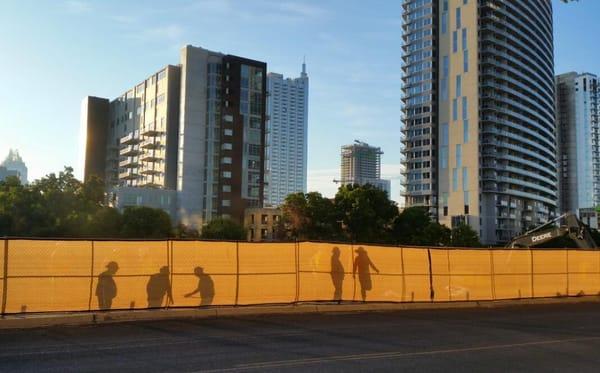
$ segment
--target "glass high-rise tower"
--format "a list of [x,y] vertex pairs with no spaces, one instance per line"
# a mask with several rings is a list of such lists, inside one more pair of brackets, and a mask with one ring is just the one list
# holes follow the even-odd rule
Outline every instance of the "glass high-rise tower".
[[406,195],[406,206],[425,205],[441,223],[451,227],[463,223],[468,224],[478,232],[483,243],[494,244],[505,242],[525,230],[555,216],[558,198],[556,157],[557,139],[554,118],[554,82],[552,4],[547,0],[510,1],[504,0],[405,0],[403,4],[404,52],[403,118]]

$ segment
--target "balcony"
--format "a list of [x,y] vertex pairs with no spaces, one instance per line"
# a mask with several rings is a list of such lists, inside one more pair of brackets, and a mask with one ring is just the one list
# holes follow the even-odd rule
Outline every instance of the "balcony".
[[164,165],[158,164],[154,164],[152,165],[148,165],[144,166],[140,169],[140,173],[144,175],[156,175],[160,174],[164,172]]
[[148,180],[144,180],[139,182],[138,185],[142,187],[157,188],[161,188],[164,186],[160,183],[156,183],[158,182]]
[[153,153],[156,153],[154,152],[147,152],[149,153],[144,153],[140,158],[141,161],[146,162],[154,162],[158,161],[162,159],[163,158],[157,155]]
[[138,174],[131,169],[119,173],[119,179],[124,180],[133,180],[138,178],[139,176]]
[[144,126],[140,129],[140,134],[143,136],[147,136],[154,137],[159,135],[163,133],[156,125],[156,124],[153,123],[148,125]]
[[140,140],[138,131],[134,131],[125,136],[120,138],[120,144],[125,145],[131,145],[139,143]]
[[157,149],[161,147],[161,145],[160,141],[156,140],[153,138],[147,138],[141,142],[140,147],[146,149]]
[[139,149],[137,145],[128,145],[124,147],[119,151],[120,156],[134,156],[139,154]]
[[132,157],[127,157],[127,158],[119,162],[119,167],[122,168],[134,168],[138,166],[138,162],[136,158]]

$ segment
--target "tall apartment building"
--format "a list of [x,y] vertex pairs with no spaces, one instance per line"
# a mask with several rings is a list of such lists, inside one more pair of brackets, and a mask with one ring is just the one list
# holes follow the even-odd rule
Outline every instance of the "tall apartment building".
[[5,176],[18,176],[22,184],[24,185],[28,183],[28,170],[22,158],[17,150],[10,149],[8,155],[0,165],[6,169]]
[[[403,4],[404,20],[404,109],[406,206],[425,205],[431,207],[440,223],[451,226],[466,222],[479,233],[482,243],[493,244],[505,242],[528,228],[542,223],[555,216],[558,201],[556,158],[557,138],[554,123],[554,85],[552,3],[546,0],[513,1],[505,0],[405,0]],[[431,125],[417,121],[422,116],[428,117]],[[425,153],[437,158],[425,159]]]
[[286,79],[281,74],[271,73],[267,75],[268,96],[267,101],[267,111],[268,115],[267,126],[266,151],[265,189],[265,206],[278,206],[282,204],[288,194],[307,191],[307,145],[308,123],[308,96],[309,80],[306,70],[306,66],[303,62],[300,78]]
[[263,198],[266,79],[266,63],[219,53],[188,45],[181,50],[179,66],[168,65],[113,100],[89,97],[84,100],[82,118],[87,129],[85,178],[95,174],[104,179],[118,206],[139,205],[163,208],[176,220],[194,227],[199,227],[216,216],[230,217],[242,223],[245,207],[261,207]]
[[341,178],[340,183],[343,185],[350,185],[355,184],[362,185],[369,184],[387,192],[389,198],[391,184],[390,180],[381,179],[381,156],[383,153],[379,147],[374,147],[361,141],[355,140],[355,144],[345,145],[341,147]]
[[598,76],[592,74],[571,72],[556,76],[556,105],[559,148],[558,152],[560,188],[560,206],[562,212],[574,212],[579,214],[600,205],[600,88]]
[[438,129],[437,112],[438,36],[438,0],[422,0],[406,1],[402,2],[403,10],[403,33],[402,80],[403,86],[402,100],[403,104],[402,121],[402,157],[404,165],[402,178],[405,206],[422,206],[428,208],[432,216],[436,216],[438,203],[437,188],[437,133]]

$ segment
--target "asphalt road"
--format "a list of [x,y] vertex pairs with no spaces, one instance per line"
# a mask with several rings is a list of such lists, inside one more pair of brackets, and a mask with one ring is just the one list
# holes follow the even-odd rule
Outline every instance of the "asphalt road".
[[497,309],[443,310],[308,315],[290,315],[217,319],[136,322],[82,327],[59,327],[29,330],[0,330],[0,371],[51,371],[56,372],[81,371],[187,371],[383,371],[476,371],[481,372],[530,371],[600,371],[600,304],[578,304],[572,305],[534,306]]

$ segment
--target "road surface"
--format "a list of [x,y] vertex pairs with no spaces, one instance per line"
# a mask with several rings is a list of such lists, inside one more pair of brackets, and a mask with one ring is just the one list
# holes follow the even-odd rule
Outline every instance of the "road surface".
[[600,372],[600,303],[566,305],[526,306],[497,309],[468,309],[334,314],[280,315],[276,316],[134,322],[81,327],[57,327],[42,329],[0,331],[0,371],[60,372],[113,371],[165,372],[170,371],[286,371],[419,371],[434,372],[467,371],[490,372],[519,371],[585,371]]

